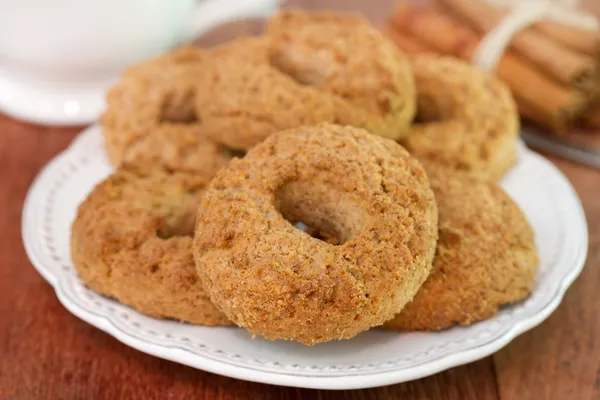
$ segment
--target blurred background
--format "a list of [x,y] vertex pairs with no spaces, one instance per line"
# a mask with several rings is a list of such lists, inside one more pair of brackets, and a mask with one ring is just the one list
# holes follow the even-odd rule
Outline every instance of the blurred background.
[[[73,0],[57,0],[52,2],[26,1],[3,1],[0,17],[0,113],[35,124],[80,125],[95,122],[105,106],[104,94],[128,66],[162,53],[180,44],[191,41],[200,46],[209,47],[237,36],[262,33],[264,18],[280,7],[296,7],[360,12],[370,19],[405,52],[412,54],[431,52],[454,56],[478,64],[494,73],[510,87],[518,104],[520,113],[526,123],[522,136],[530,145],[575,161],[600,167],[600,153],[594,133],[600,131],[600,37],[595,16],[600,14],[600,2],[593,0],[438,0],[434,1],[380,0],[367,3],[359,0],[320,1],[314,0],[180,0],[167,3],[157,0],[129,0],[125,5],[117,0],[80,2]],[[529,4],[545,9],[547,16],[513,35],[506,46],[498,45],[498,27],[532,10],[522,8]]]

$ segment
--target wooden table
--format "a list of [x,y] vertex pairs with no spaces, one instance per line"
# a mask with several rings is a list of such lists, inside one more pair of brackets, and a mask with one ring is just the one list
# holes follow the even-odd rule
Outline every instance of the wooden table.
[[[582,200],[589,224],[590,242],[588,261],[582,274],[569,290],[557,311],[542,325],[524,334],[493,356],[416,381],[369,390],[333,392],[278,387],[225,378],[149,356],[125,346],[110,336],[78,319],[63,308],[51,287],[32,267],[23,250],[20,228],[22,204],[29,185],[42,166],[66,147],[81,128],[64,128],[35,126],[0,115],[0,399],[119,399],[124,398],[163,399],[287,399],[313,398],[394,399],[569,399],[600,400],[600,216],[600,171],[550,157],[572,182]],[[381,20],[392,5],[389,0],[371,6],[361,1],[299,1],[307,8],[325,7],[341,9],[360,9],[375,20]],[[240,23],[214,32],[200,41],[210,44],[241,33],[253,33],[261,28],[258,23]]]

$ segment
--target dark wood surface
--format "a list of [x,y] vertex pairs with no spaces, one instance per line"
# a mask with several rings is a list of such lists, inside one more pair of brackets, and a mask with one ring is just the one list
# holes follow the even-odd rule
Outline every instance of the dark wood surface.
[[[16,121],[0,114],[0,399],[223,399],[331,399],[338,398],[361,399],[569,399],[600,400],[600,186],[600,171],[550,157],[572,182],[582,200],[588,221],[590,234],[590,249],[585,269],[569,290],[557,311],[542,325],[524,334],[493,356],[416,381],[374,389],[342,392],[307,390],[258,384],[222,377],[149,356],[127,347],[108,335],[78,319],[63,308],[51,288],[30,264],[23,249],[20,229],[22,204],[29,185],[43,165],[65,148],[81,128],[43,127]],[[376,21],[380,21],[391,6],[391,1],[297,1],[307,8],[359,9]],[[239,34],[259,32],[261,23],[239,23],[218,30],[201,39],[201,43],[210,44]],[[600,144],[599,139],[586,139]]]

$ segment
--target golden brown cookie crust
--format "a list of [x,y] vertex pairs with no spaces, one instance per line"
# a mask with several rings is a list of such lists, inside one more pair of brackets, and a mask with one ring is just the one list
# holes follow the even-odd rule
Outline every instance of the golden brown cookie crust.
[[80,277],[87,286],[104,295],[112,297],[144,314],[159,318],[171,318],[196,324],[209,325],[230,325],[228,319],[211,304],[198,279],[191,249],[194,220],[198,197],[207,183],[206,178],[180,173],[173,173],[160,168],[125,164],[96,186],[80,206],[71,230],[71,248],[73,261]]
[[[203,89],[196,98],[197,115],[202,119],[205,131],[212,139],[232,148],[244,150],[250,148],[272,133],[291,127],[316,124],[325,121],[333,122],[344,119],[360,119],[363,114],[356,111],[340,98],[308,86],[299,85],[294,79],[282,73],[268,63],[268,38],[243,38],[215,48],[209,53],[214,55],[211,62],[207,62],[197,78],[198,86]],[[253,56],[243,56],[250,52]]]
[[[242,159],[234,160],[218,174],[202,197],[198,213],[194,247],[194,255],[202,282],[214,304],[235,323],[267,338],[296,340],[309,345],[334,339],[349,338],[392,317],[411,299],[428,275],[435,247],[437,227],[437,209],[426,175],[417,161],[393,141],[375,136],[362,129],[324,124],[314,127],[303,127],[274,134],[252,150]],[[337,237],[342,244],[335,246],[312,237],[293,226],[289,221],[305,223]]]
[[446,168],[465,172],[483,180],[496,181],[514,164],[516,157],[516,140],[519,129],[519,115],[513,98],[508,87],[491,75],[455,58],[430,54],[415,56],[412,61],[417,89],[417,119],[422,121],[413,125],[409,137],[400,142],[424,164],[431,163],[439,164]]
[[207,138],[194,112],[194,99],[197,89],[196,76],[205,56],[200,50],[192,47],[185,47],[133,67],[124,73],[120,80],[107,94],[107,109],[101,119],[107,152],[112,164],[116,166],[124,163],[158,164],[173,170],[194,172],[210,178],[233,157],[227,148]]
[[297,11],[284,11],[271,18],[265,37],[239,39],[211,50],[209,56],[211,62],[207,63],[198,78],[198,83],[202,90],[196,98],[196,111],[211,138],[233,148],[246,150],[276,131],[323,122],[327,122],[364,127],[376,134],[386,137],[400,138],[406,133],[415,111],[415,88],[409,62],[396,46],[362,18],[328,13],[309,13]]
[[438,169],[429,172],[430,180],[436,196],[439,210],[439,238],[432,272],[411,302],[402,310],[398,316],[385,324],[386,328],[405,330],[439,330],[458,324],[467,325],[493,316],[502,305],[518,301],[528,296],[533,288],[538,261],[532,229],[518,207],[503,190],[491,183],[482,182],[471,177],[458,175],[452,176]]
[[407,133],[416,108],[415,95],[416,91],[413,74],[408,58],[400,50],[377,29],[359,14],[309,13],[297,10],[286,10],[275,15],[269,22],[266,35],[272,40],[271,60],[274,65],[299,81],[340,97],[358,109],[368,111],[367,119],[362,126],[377,135],[394,139],[399,139]]

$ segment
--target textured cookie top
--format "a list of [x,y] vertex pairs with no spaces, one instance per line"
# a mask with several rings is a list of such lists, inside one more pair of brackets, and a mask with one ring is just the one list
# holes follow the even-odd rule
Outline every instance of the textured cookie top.
[[438,168],[428,171],[439,209],[439,238],[432,273],[417,294],[395,319],[387,323],[387,327],[406,330],[423,329],[441,329],[458,323],[465,324],[492,316],[501,305],[520,300],[528,295],[533,287],[538,259],[536,253],[533,231],[517,205],[496,185],[479,181],[463,174],[450,174]]
[[[323,12],[313,14],[300,11],[282,11],[269,20],[267,35],[272,41],[271,59],[273,64],[293,77],[298,81],[338,95],[353,105],[376,115],[383,116],[401,114],[405,125],[397,128],[406,128],[415,111],[415,88],[413,76],[407,57],[363,17],[351,14],[343,15]],[[390,134],[381,136],[392,136],[396,133]]]
[[350,15],[289,11],[279,13],[269,20],[266,36],[259,38],[241,38],[212,49],[206,57],[210,60],[198,77],[199,92],[196,101],[196,111],[211,138],[233,148],[248,149],[272,133],[284,129],[323,122],[364,127],[377,135],[399,138],[407,131],[415,109],[415,95],[414,82],[408,60],[394,45],[364,19]]
[[[435,247],[437,227],[437,209],[425,173],[416,160],[395,142],[372,135],[361,129],[324,124],[316,127],[307,127],[276,133],[254,148],[242,159],[234,160],[217,175],[204,195],[199,208],[194,246],[195,256],[201,279],[213,302],[235,323],[271,339],[293,339],[309,344],[327,340],[351,337],[392,317],[414,294],[428,274]],[[298,221],[338,239],[341,244],[336,246],[312,237],[294,226]]]
[[192,47],[184,47],[159,57],[142,63],[127,70],[116,85],[111,88],[107,95],[107,109],[101,120],[107,151],[112,163],[117,166],[122,163],[158,164],[174,170],[195,172],[209,178],[213,176],[219,168],[226,164],[232,155],[227,149],[207,138],[195,113],[194,100],[197,90],[197,75],[205,56],[200,50]]
[[412,62],[417,88],[417,118],[419,122],[413,126],[409,137],[401,142],[413,155],[423,162],[440,164],[447,168],[462,171],[487,180],[496,181],[514,162],[516,151],[516,139],[519,127],[519,117],[514,100],[507,86],[493,76],[462,61],[451,57],[432,55],[418,55],[413,58]]
[[365,113],[357,110],[339,97],[306,85],[302,85],[270,64],[269,59],[270,41],[266,38],[242,38],[217,47],[210,51],[211,58],[197,76],[197,84],[201,89],[196,97],[196,110],[207,134],[214,140],[236,149],[248,149],[272,133],[286,128],[316,124],[320,122],[352,121],[358,124],[365,120]]
[[96,186],[80,206],[71,231],[71,249],[75,265],[83,281],[93,289],[131,306],[146,314],[158,317],[168,317],[200,324],[228,324],[227,319],[212,306],[199,283],[191,251],[191,234],[193,230],[198,199],[207,182],[205,178],[179,173],[173,173],[156,167],[124,165]]

